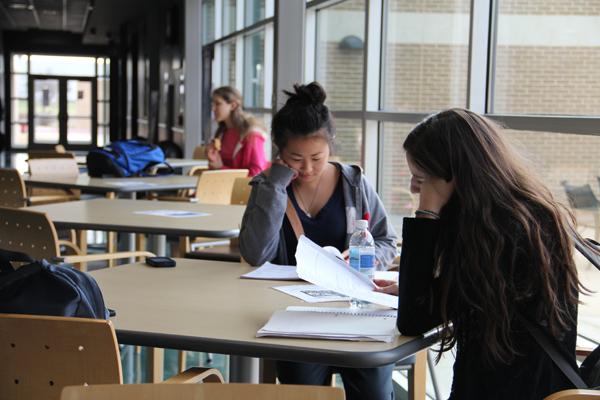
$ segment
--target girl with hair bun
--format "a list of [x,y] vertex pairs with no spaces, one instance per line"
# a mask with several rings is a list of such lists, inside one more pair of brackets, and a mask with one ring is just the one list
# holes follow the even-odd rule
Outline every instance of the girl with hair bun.
[[243,111],[242,104],[242,97],[239,91],[233,87],[225,86],[212,91],[212,111],[218,126],[214,139],[207,148],[207,155],[210,169],[249,169],[249,176],[254,176],[269,166],[265,156],[265,140],[266,134],[257,120]]
[[[285,105],[275,115],[272,121],[272,139],[279,152],[279,157],[273,163],[270,169],[256,176],[251,182],[252,190],[243,219],[239,238],[242,257],[252,265],[258,266],[268,261],[278,264],[296,265],[295,254],[298,236],[302,233],[321,246],[332,246],[343,252],[347,249],[356,219],[369,219],[369,229],[375,241],[377,263],[386,267],[392,262],[396,254],[396,235],[388,219],[384,208],[375,190],[366,180],[359,167],[330,162],[329,158],[335,137],[334,121],[325,103],[326,93],[318,83],[314,82],[307,85],[294,85],[294,91],[286,93],[289,97]],[[277,372],[280,383],[326,385],[334,372],[339,372],[344,382],[347,399],[393,399],[393,391],[391,377],[393,365],[376,368],[336,368],[324,365],[277,361]]]

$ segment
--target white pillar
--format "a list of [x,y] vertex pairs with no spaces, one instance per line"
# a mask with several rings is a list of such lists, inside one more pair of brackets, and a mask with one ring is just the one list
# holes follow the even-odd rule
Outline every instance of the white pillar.
[[202,114],[201,110],[202,104],[202,81],[201,77],[202,65],[202,45],[201,40],[202,36],[201,1],[197,0],[185,0],[185,7],[185,103],[184,126],[185,131],[184,144],[184,154],[186,158],[191,158],[194,148],[201,143],[202,121]]
[[281,90],[289,90],[294,83],[302,83],[304,79],[303,69],[304,65],[305,10],[306,0],[276,0],[276,30],[275,81],[274,108],[277,109],[281,108],[285,102],[286,97]]

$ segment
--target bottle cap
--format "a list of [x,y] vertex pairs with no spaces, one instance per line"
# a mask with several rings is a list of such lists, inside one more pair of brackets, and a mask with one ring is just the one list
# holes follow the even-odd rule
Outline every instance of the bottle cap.
[[368,229],[368,221],[363,219],[359,220],[356,220],[355,227],[355,228],[362,229]]

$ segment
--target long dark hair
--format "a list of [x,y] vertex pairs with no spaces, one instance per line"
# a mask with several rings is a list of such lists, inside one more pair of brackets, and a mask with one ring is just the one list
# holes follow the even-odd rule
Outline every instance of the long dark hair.
[[316,81],[306,85],[296,84],[293,87],[294,91],[284,91],[288,98],[285,104],[274,116],[272,122],[272,141],[277,147],[279,151],[283,150],[291,137],[306,137],[317,134],[322,136],[327,140],[332,150],[335,137],[335,127],[333,118],[328,108],[324,103],[326,99],[326,93],[322,86]]
[[477,336],[474,345],[479,345],[484,361],[510,363],[518,353],[511,339],[517,314],[517,308],[527,303],[528,318],[547,324],[548,331],[558,339],[575,319],[578,293],[581,289],[573,256],[573,217],[566,209],[554,200],[552,194],[532,173],[504,138],[499,127],[491,121],[473,112],[462,109],[450,109],[431,116],[415,127],[406,138],[403,146],[411,160],[428,175],[454,181],[455,190],[447,205],[441,210],[440,233],[436,253],[441,289],[441,314],[444,324],[441,351],[449,350],[461,338]]
[[[231,111],[231,120],[234,128],[238,130],[241,140],[245,137],[252,128],[256,128],[261,131],[265,131],[262,125],[257,119],[243,111],[243,99],[241,93],[235,88],[228,86],[224,86],[216,89],[212,92],[212,97],[219,97],[229,104],[235,102],[239,106]],[[220,121],[218,125],[215,135],[216,138],[221,138],[222,134],[228,129],[224,121]]]

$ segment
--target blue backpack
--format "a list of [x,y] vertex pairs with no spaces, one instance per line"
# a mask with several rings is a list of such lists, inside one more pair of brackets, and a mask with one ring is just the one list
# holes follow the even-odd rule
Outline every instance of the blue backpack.
[[125,177],[145,175],[148,169],[157,164],[166,164],[164,152],[159,146],[145,142],[136,140],[126,140],[122,141],[116,141],[102,148],[92,149],[87,156],[87,163],[88,175],[92,177],[101,177],[106,175],[120,177]]
[[[102,294],[96,281],[88,274],[66,266],[53,265],[44,260],[35,261],[25,254],[0,249],[0,313],[44,315],[104,319],[109,318],[109,311],[105,306]],[[11,266],[10,261],[17,261],[28,263],[16,269]]]

